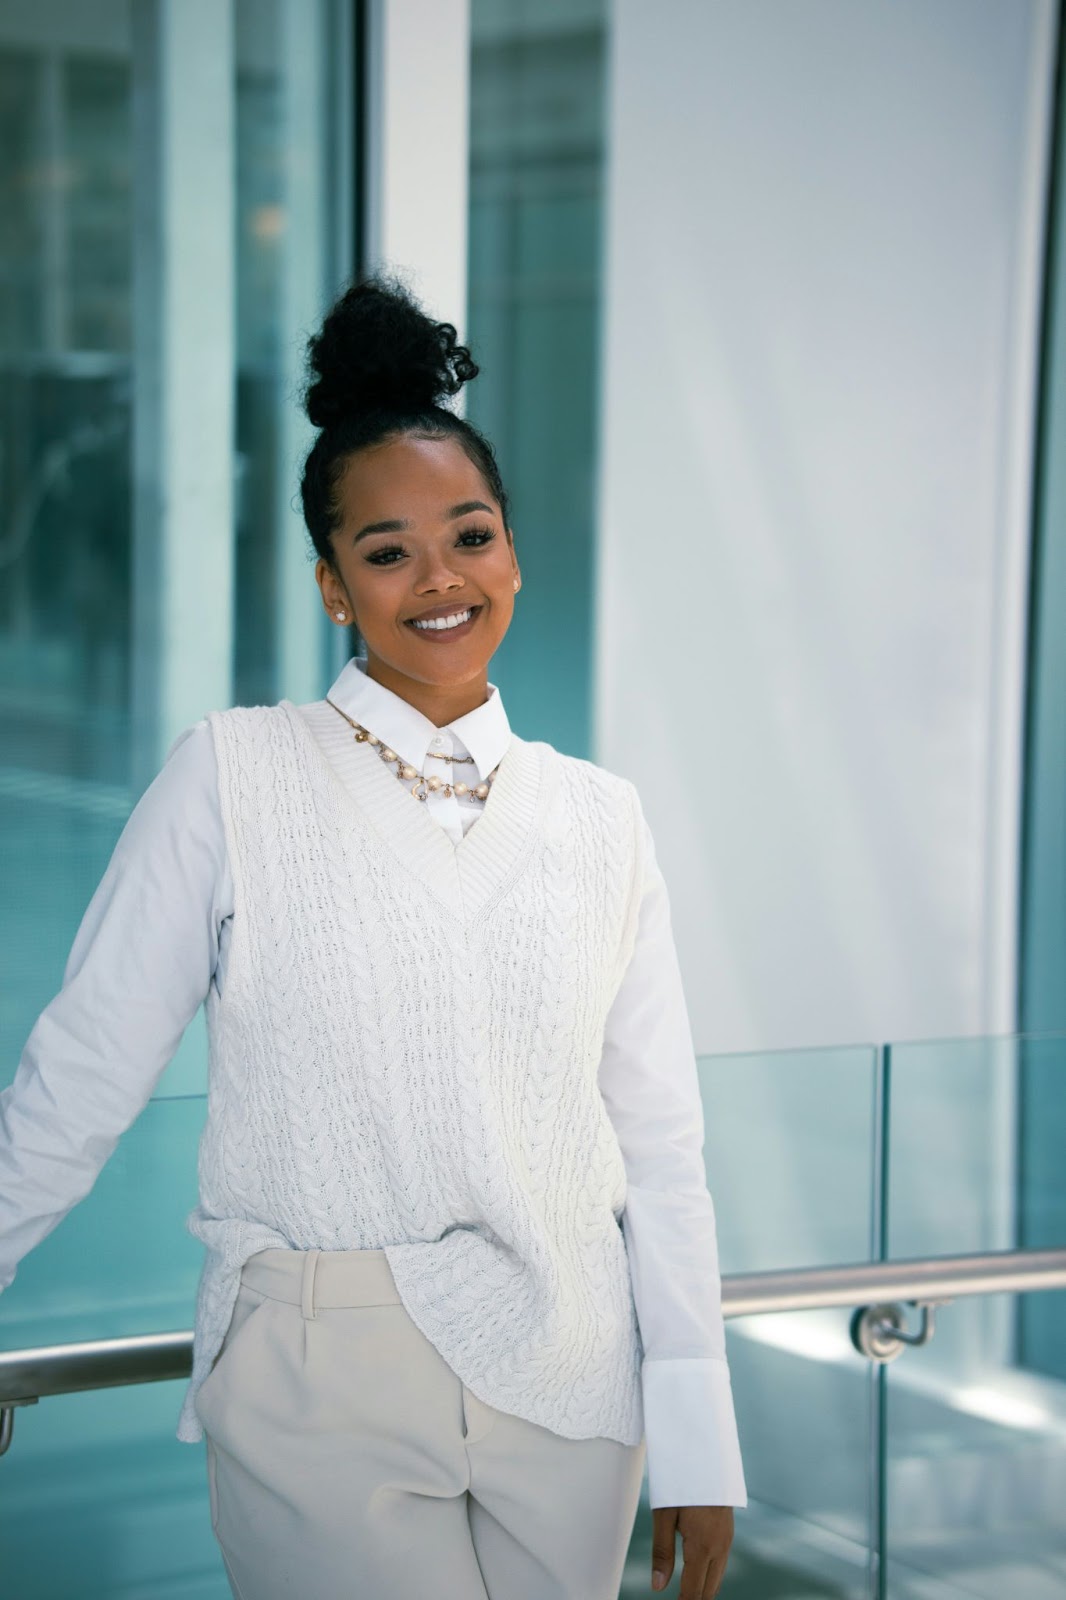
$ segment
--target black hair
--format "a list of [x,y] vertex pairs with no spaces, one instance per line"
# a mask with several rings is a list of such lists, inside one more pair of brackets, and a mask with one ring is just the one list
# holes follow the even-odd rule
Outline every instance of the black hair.
[[307,354],[311,374],[302,399],[310,422],[321,430],[306,459],[301,482],[303,514],[316,553],[336,568],[331,538],[341,522],[336,490],[347,461],[355,452],[395,435],[411,434],[438,439],[454,437],[481,474],[501,510],[504,526],[509,531],[509,504],[492,445],[474,425],[442,404],[480,371],[451,323],[432,321],[398,279],[378,271],[352,283],[329,310],[318,333],[308,339]]

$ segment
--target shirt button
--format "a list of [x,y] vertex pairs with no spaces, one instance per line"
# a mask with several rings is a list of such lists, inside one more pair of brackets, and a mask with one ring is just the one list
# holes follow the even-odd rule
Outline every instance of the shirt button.
[[431,742],[433,746],[438,748],[444,745],[444,739],[438,735],[432,738]]

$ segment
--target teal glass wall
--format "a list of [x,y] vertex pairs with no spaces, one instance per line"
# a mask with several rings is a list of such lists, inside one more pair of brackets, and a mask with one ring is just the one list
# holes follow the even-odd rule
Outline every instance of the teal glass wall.
[[[161,708],[145,689],[165,672],[176,682],[207,652],[223,663],[197,716],[218,705],[303,697],[289,664],[302,661],[317,694],[331,681],[335,631],[326,626],[306,558],[307,535],[293,507],[301,438],[294,386],[307,305],[324,306],[346,270],[350,154],[341,146],[350,121],[350,7],[325,0],[238,0],[209,9],[216,37],[194,40],[196,48],[228,51],[233,204],[220,223],[224,237],[182,233],[186,256],[217,252],[232,268],[232,363],[217,385],[212,371],[194,400],[229,430],[233,491],[228,521],[211,524],[210,496],[193,526],[207,525],[186,613],[158,616],[169,558],[150,519],[136,522],[134,442],[166,373],[166,362],[145,334],[143,306],[161,272],[150,214],[163,182],[137,155],[137,116],[152,121],[158,84],[145,59],[145,19],[169,8],[125,0],[75,0],[34,8],[0,2],[0,454],[0,840],[4,877],[0,925],[6,979],[0,995],[0,1086],[9,1082],[32,1022],[57,988],[75,930],[133,805],[157,769],[174,730],[151,719]],[[195,137],[203,112],[192,74],[157,129],[161,152]],[[199,1018],[166,1078],[170,1091],[201,1087],[205,1061]],[[294,210],[318,184],[318,229],[308,232]],[[164,332],[177,349],[190,340],[177,309]],[[173,487],[161,479],[147,488],[162,503]],[[219,611],[214,598],[222,585],[231,601]],[[343,203],[326,203],[333,187],[344,187]],[[138,723],[137,705],[148,706],[148,730]]]
[[[351,5],[332,0],[227,0],[191,7],[178,0],[0,0],[0,880],[0,1089],[10,1083],[34,1021],[59,988],[73,938],[133,807],[173,737],[159,685],[184,682],[208,655],[220,665],[196,711],[322,692],[332,677],[334,634],[322,617],[294,497],[302,427],[294,391],[304,332],[350,269]],[[68,1397],[18,1411],[13,1452],[0,1461],[0,1592],[6,1600],[224,1599],[229,1593],[209,1523],[203,1450],[175,1440],[182,1382]],[[202,1250],[182,1226],[196,1199],[196,1146],[204,1115],[206,1040],[202,1010],[188,1030],[151,1103],[101,1174],[93,1193],[23,1264],[0,1300],[0,1348],[190,1326]],[[158,428],[153,459],[143,448],[160,394],[202,412],[223,461],[221,488],[207,474],[184,525],[166,521],[195,476],[170,459],[167,427]],[[197,305],[167,294],[167,274],[200,266],[231,337],[189,369],[189,401],[173,385],[173,365],[198,349]],[[203,155],[204,192],[183,195],[172,171],[197,153],[207,125],[224,136]],[[173,604],[174,558],[192,563],[184,611]],[[177,256],[164,263],[162,238],[178,238]]]
[[517,0],[472,0],[471,122],[468,334],[482,372],[467,392],[467,415],[494,443],[511,500],[515,547],[524,578],[512,625],[489,671],[505,695],[511,724],[526,738],[544,738],[570,754],[590,756],[593,583],[606,23],[606,0],[578,0],[566,5],[532,6]]

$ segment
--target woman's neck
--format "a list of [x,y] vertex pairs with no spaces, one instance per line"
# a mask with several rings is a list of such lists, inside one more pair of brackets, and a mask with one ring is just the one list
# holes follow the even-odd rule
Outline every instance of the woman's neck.
[[368,653],[366,675],[390,690],[418,710],[438,728],[475,709],[488,699],[487,667],[476,677],[457,684],[440,685],[422,682],[397,671]]

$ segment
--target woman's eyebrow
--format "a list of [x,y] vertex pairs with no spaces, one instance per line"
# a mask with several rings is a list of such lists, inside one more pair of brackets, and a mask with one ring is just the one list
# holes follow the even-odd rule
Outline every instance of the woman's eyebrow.
[[489,516],[494,510],[483,501],[464,501],[460,506],[453,506],[448,513],[448,517],[466,517],[467,512],[474,510],[487,510]]
[[[355,534],[352,541],[353,545],[367,535],[382,532],[397,532],[406,531],[410,525],[409,519],[390,519],[366,525]],[[451,520],[476,510],[482,510],[492,514],[493,508],[487,504],[478,500],[468,500],[451,507],[445,516]]]
[[409,521],[405,519],[392,519],[366,525],[355,534],[352,541],[353,545],[361,539],[370,534],[381,532],[397,532],[406,530],[409,526]]

